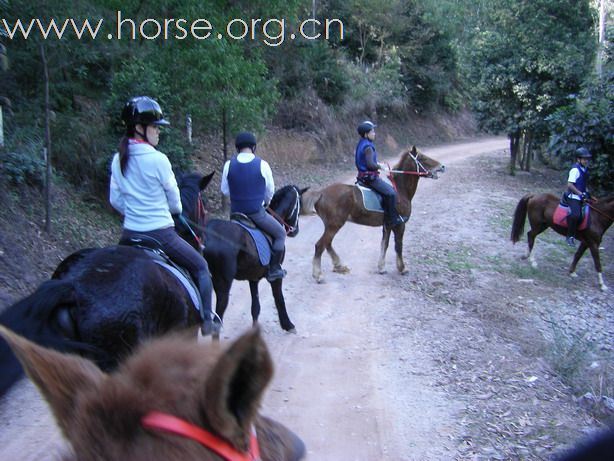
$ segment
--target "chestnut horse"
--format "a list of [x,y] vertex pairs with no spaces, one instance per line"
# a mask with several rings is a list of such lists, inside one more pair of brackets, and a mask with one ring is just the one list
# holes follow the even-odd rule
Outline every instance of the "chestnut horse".
[[[335,183],[315,193],[311,194],[304,205],[307,210],[314,209],[324,224],[324,232],[315,245],[315,252],[312,264],[312,276],[320,284],[323,280],[321,265],[321,257],[325,248],[332,259],[334,272],[343,273],[349,272],[349,268],[342,263],[340,258],[332,246],[332,242],[335,236],[347,221],[358,224],[376,227],[383,226],[383,233],[380,256],[377,267],[379,273],[385,273],[385,256],[392,231],[395,237],[396,266],[399,273],[403,274],[407,273],[402,254],[405,223],[391,228],[383,225],[383,212],[365,210],[360,189],[354,185]],[[411,201],[416,191],[419,179],[423,177],[437,179],[438,173],[445,171],[445,167],[435,160],[419,152],[414,145],[413,148],[402,153],[399,161],[394,167],[391,173],[392,182],[397,192],[397,211],[408,220],[411,213]]]
[[[561,198],[552,194],[544,193],[542,194],[528,194],[521,198],[515,209],[511,233],[511,240],[515,243],[519,241],[524,229],[527,214],[531,228],[527,234],[528,244],[528,252],[524,259],[528,258],[533,268],[537,268],[537,263],[532,254],[536,237],[550,227],[558,233],[563,235],[567,235],[567,228],[553,224],[553,216]],[[575,253],[569,271],[571,277],[576,277],[576,266],[588,247],[591,253],[598,276],[598,282],[601,290],[606,291],[607,287],[603,279],[599,248],[603,236],[613,222],[614,212],[614,194],[589,204],[591,209],[590,214],[589,227],[583,230],[578,230],[576,235],[581,244]]]
[[216,343],[200,344],[179,335],[170,335],[142,345],[112,375],[101,371],[93,362],[81,357],[44,348],[0,326],[0,335],[8,342],[29,376],[46,400],[64,436],[73,449],[64,460],[97,461],[131,460],[198,461],[231,460],[296,461],[305,457],[305,446],[298,436],[281,424],[258,414],[259,406],[273,373],[272,360],[258,329],[246,333],[224,350]]

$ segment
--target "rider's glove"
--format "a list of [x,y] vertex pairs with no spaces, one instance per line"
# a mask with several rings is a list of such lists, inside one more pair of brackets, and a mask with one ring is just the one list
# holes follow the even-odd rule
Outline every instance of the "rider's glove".
[[589,199],[590,198],[590,194],[589,196],[588,192],[583,192],[581,196],[582,200],[585,201]]

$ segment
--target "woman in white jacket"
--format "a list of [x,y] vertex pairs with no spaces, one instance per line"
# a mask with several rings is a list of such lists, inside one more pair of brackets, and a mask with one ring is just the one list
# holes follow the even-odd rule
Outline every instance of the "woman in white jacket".
[[128,100],[122,112],[122,119],[126,126],[126,133],[120,142],[119,148],[112,161],[110,187],[110,204],[124,216],[121,241],[139,234],[151,237],[158,241],[163,251],[175,262],[189,271],[198,285],[202,301],[201,316],[203,321],[201,330],[204,336],[211,334],[220,326],[212,320],[212,289],[211,278],[206,261],[202,255],[176,233],[172,216],[182,212],[182,205],[176,179],[167,156],[156,149],[159,141],[160,127],[171,125],[164,119],[159,103],[145,95]]

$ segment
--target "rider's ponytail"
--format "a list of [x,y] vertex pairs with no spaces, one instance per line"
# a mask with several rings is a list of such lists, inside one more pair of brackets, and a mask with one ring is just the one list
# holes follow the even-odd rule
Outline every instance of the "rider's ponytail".
[[118,148],[120,163],[120,168],[123,175],[124,175],[127,167],[129,156],[129,141],[130,137],[128,135],[124,135],[120,141]]

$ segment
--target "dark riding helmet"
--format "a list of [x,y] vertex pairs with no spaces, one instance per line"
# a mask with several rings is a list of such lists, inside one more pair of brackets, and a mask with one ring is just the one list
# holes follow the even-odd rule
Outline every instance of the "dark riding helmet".
[[242,132],[237,135],[235,142],[235,146],[237,150],[241,150],[243,148],[248,147],[254,149],[257,143],[256,138],[254,134],[250,132]]
[[377,126],[372,122],[368,120],[367,120],[358,125],[357,129],[359,136],[363,136],[375,128]]
[[592,155],[587,148],[583,147],[581,147],[576,150],[576,158],[592,158]]
[[162,111],[158,103],[150,97],[144,96],[138,96],[130,99],[125,105],[122,111],[122,119],[127,127],[136,126],[138,123],[144,126],[151,125],[166,126],[171,124],[168,121],[164,119]]

